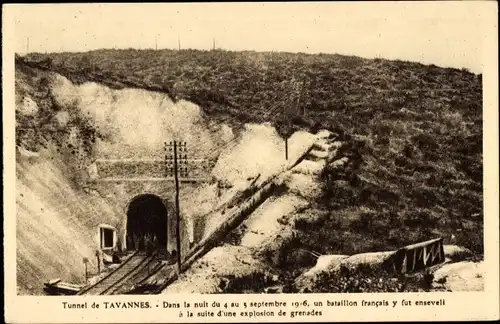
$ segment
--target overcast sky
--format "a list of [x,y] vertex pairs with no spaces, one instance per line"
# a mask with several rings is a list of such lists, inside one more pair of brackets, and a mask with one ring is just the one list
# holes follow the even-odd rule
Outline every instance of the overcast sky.
[[294,52],[350,54],[370,58],[376,57],[393,58],[430,63],[442,66],[465,67],[477,73],[482,71],[482,46],[485,8],[476,2],[449,3],[399,3],[265,3],[147,4],[126,5],[122,4],[27,5],[11,7],[15,20],[15,51],[21,53],[26,53],[29,36],[29,50],[38,52],[83,51],[101,48],[155,48],[156,40],[159,48],[177,48],[178,37],[183,48],[211,49],[214,37],[217,47],[229,50],[284,51]]

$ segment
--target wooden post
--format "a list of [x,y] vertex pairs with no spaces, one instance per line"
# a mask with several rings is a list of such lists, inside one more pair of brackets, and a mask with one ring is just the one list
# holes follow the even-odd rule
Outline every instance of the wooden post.
[[100,264],[100,259],[99,254],[100,256],[99,250],[96,250],[96,253],[95,253],[97,261],[98,273],[99,274],[101,273]]
[[83,260],[83,261],[85,268],[85,283],[87,283],[88,279],[88,272],[87,265],[89,261],[88,258],[84,257]]

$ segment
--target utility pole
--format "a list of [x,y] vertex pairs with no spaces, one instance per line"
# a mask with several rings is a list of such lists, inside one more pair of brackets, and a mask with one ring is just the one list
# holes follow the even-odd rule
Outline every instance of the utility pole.
[[213,50],[217,49],[216,48],[215,38],[213,38]]
[[175,197],[176,209],[176,240],[177,258],[178,274],[180,274],[181,266],[181,254],[180,223],[180,218],[179,195],[179,191],[178,172],[177,149],[177,144],[174,140],[174,165],[175,185],[176,193]]
[[29,37],[27,37],[27,55],[29,52]]
[[288,119],[286,115],[286,106],[287,105],[283,106],[283,114],[285,129],[285,133],[284,138],[285,136],[285,159],[288,160],[288,144],[289,128]]
[[181,48],[180,38],[178,36],[178,49],[180,52]]
[[[304,79],[301,84],[301,88],[299,93],[299,97],[297,107],[299,110],[299,104],[301,101],[304,93],[305,83],[306,83]],[[303,117],[307,116],[306,115],[306,105],[303,105]]]
[[[303,83],[302,81],[300,85],[295,87],[296,89],[297,98],[296,102],[296,106],[295,110],[297,114],[300,114],[300,104],[302,93]],[[304,109],[304,113],[305,115],[305,111]]]
[[286,136],[285,139],[285,157],[287,161],[288,159],[288,136]]
[[[187,142],[182,142],[178,143],[174,140],[175,141],[168,143],[170,144],[165,143],[165,149],[172,153],[173,150],[173,155],[166,154],[166,168],[167,176],[171,176],[174,175],[175,186],[176,194],[175,192],[176,215],[176,240],[177,262],[177,268],[179,275],[181,271],[181,249],[180,226],[180,213],[179,190],[179,175],[185,177],[188,175],[188,171]],[[172,165],[172,161],[173,159],[173,167]]]
[[158,47],[157,44],[158,46],[157,41],[157,35],[155,35],[155,50],[158,50]]

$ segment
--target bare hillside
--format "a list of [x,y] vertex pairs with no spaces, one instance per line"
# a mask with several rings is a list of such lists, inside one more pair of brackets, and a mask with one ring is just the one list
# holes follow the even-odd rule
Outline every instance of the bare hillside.
[[353,253],[368,249],[389,249],[433,235],[455,236],[458,243],[481,253],[483,248],[482,231],[482,77],[467,71],[403,61],[373,60],[337,55],[183,50],[100,50],[84,53],[33,54],[29,59],[37,64],[58,72],[75,82],[98,81],[115,88],[135,87],[153,89],[168,93],[175,99],[188,99],[200,105],[204,112],[213,119],[232,123],[267,120],[272,122],[281,134],[290,133],[290,129],[329,129],[339,134],[348,144],[344,149],[349,159],[346,171],[340,174],[326,170],[324,174],[324,195],[318,206],[334,213],[337,220],[322,227],[326,231],[304,229],[311,240],[332,242],[324,245],[325,252]]
[[[402,246],[435,237],[443,237],[445,243],[466,247],[481,256],[483,252],[482,141],[482,76],[467,71],[401,61],[371,60],[339,55],[211,51],[101,50],[83,53],[31,54],[26,58],[16,57],[16,122],[18,198],[18,276],[25,276],[27,285],[22,290],[32,291],[41,280],[34,275],[41,272],[45,279],[62,274],[75,282],[82,279],[81,257],[92,257],[92,235],[93,227],[94,215],[103,214],[109,222],[120,223],[123,212],[122,192],[113,193],[114,199],[84,192],[85,169],[96,156],[113,158],[157,156],[166,138],[181,134],[196,148],[195,155],[202,156],[224,145],[243,131],[239,146],[227,148],[211,175],[236,188],[238,184],[280,164],[271,158],[283,154],[282,138],[300,130],[315,133],[322,128],[331,131],[342,145],[336,148],[340,161],[329,161],[318,175],[317,193],[308,199],[307,217],[293,224],[294,242],[323,255],[351,255],[373,251],[393,251]],[[221,202],[218,183],[183,193],[187,213],[208,211]],[[288,266],[289,272],[281,275],[292,278],[304,271],[304,265]],[[45,267],[38,257],[52,258],[52,267]],[[43,217],[50,217],[55,227],[47,228]],[[60,205],[65,198],[69,205]],[[259,124],[250,127],[244,123]]]

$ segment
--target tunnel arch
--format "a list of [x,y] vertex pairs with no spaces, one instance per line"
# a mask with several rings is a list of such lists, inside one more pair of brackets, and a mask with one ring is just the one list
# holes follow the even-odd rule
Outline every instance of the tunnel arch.
[[154,194],[147,193],[136,196],[129,201],[127,208],[126,241],[128,250],[145,250],[144,238],[148,233],[150,238],[154,240],[156,248],[166,249],[167,245],[168,231],[168,210],[166,204],[162,198]]

